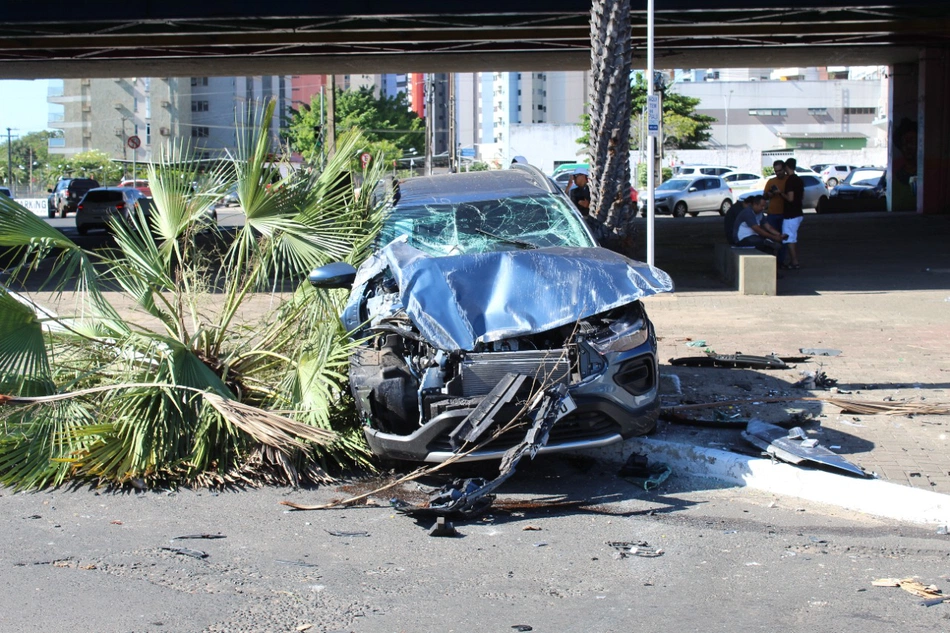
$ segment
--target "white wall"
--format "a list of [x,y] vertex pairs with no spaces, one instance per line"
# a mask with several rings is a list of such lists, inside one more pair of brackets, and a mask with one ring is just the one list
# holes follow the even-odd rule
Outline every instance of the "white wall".
[[533,165],[539,168],[545,173],[550,174],[554,171],[555,162],[587,162],[587,157],[581,145],[575,141],[583,135],[582,126],[574,124],[522,124],[510,126],[510,138],[507,144],[506,163],[510,163],[511,158],[517,155],[522,155]]

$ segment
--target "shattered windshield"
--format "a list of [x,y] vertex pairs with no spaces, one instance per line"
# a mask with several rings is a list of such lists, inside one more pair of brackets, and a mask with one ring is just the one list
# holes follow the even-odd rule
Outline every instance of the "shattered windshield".
[[507,198],[496,200],[457,202],[441,201],[411,206],[397,206],[386,219],[380,235],[380,244],[386,244],[403,235],[407,236],[409,245],[431,255],[439,256],[559,246],[568,247],[588,247],[595,246],[577,213],[563,200],[553,195],[538,195]]

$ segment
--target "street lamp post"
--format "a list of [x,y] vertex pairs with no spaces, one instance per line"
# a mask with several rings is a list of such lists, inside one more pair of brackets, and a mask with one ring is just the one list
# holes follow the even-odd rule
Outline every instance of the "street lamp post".
[[12,156],[11,133],[12,128],[7,126],[7,137],[8,153],[7,172],[6,176],[8,185],[14,195],[16,195],[15,186],[12,180]]

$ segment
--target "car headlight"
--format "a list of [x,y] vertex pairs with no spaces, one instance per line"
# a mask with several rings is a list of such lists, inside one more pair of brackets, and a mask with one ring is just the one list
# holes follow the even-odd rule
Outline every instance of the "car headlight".
[[611,352],[620,352],[636,348],[647,341],[649,334],[649,325],[642,312],[638,311],[612,323],[609,327],[609,332],[596,339],[592,339],[588,341],[597,352],[604,354]]

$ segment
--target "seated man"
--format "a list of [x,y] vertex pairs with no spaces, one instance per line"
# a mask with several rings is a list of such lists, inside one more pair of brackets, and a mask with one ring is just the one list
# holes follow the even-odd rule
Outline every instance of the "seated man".
[[[734,223],[731,244],[738,246],[751,246],[763,252],[776,255],[781,248],[781,243],[787,236],[779,233],[771,226],[762,222],[764,212],[768,205],[767,201],[759,194],[748,199],[734,216]],[[730,218],[731,208],[727,216],[727,224]]]

